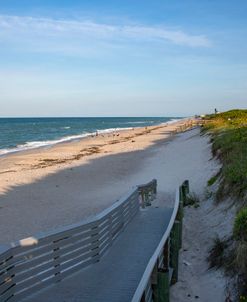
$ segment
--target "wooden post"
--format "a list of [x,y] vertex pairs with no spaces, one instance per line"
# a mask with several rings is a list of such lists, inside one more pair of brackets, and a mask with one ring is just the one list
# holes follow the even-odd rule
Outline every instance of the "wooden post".
[[154,179],[154,193],[156,196],[157,192],[157,181],[158,180]]
[[183,205],[181,201],[180,200],[178,211],[176,218],[176,221],[180,222],[179,223],[179,249],[181,249],[182,245],[182,240],[183,224]]
[[182,241],[183,223],[183,219],[184,213],[183,208],[186,203],[187,195],[189,191],[189,183],[187,179],[179,188],[179,196],[180,200],[178,212],[176,219],[177,220],[180,222],[179,233],[179,248],[183,247],[182,246]]
[[154,302],[158,302],[158,261],[156,261],[156,264],[153,270],[151,277],[152,288],[153,294],[153,300]]
[[168,238],[164,246],[163,251],[163,265],[164,269],[167,269],[165,270],[169,269],[169,240]]
[[157,269],[156,276],[157,281],[153,285],[153,301],[156,302],[169,302],[169,291],[170,285],[169,264],[169,238],[165,243],[164,247],[163,248],[163,260],[162,267],[164,268],[158,268],[158,264],[156,264]]
[[157,285],[155,285],[154,292],[153,302],[169,302],[170,292],[169,269],[159,269],[157,273]]
[[145,293],[145,291],[144,291],[140,302],[146,302]]
[[183,187],[184,185],[185,189],[186,194],[189,194],[189,182],[190,181],[186,180],[183,182]]
[[180,222],[175,220],[172,231],[170,237],[171,235],[170,241],[171,245],[170,250],[170,265],[173,269],[173,275],[172,273],[171,283],[173,284],[177,282],[178,278],[178,269],[179,251],[179,236]]
[[189,194],[189,181],[187,180],[185,180],[180,188],[180,200],[184,203],[182,204],[187,205],[187,194]]

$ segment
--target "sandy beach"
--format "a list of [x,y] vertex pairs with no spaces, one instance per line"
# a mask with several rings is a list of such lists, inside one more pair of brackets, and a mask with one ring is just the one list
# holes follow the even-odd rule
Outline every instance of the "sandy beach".
[[[175,190],[185,179],[189,179],[191,191],[196,193],[202,202],[198,209],[190,208],[185,210],[184,245],[180,258],[180,277],[178,282],[171,290],[171,301],[189,301],[199,296],[201,301],[208,301],[209,293],[211,298],[217,296],[217,301],[225,301],[226,278],[219,272],[209,270],[206,259],[213,240],[218,233],[222,234],[222,229],[230,231],[232,220],[224,220],[225,213],[221,208],[217,209],[212,201],[205,198],[207,180],[219,170],[219,164],[211,156],[211,147],[208,136],[201,136],[199,126],[184,132],[178,132],[186,121],[181,121],[170,125],[135,129],[105,136],[92,137],[80,141],[57,145],[50,148],[40,149],[14,154],[0,159],[0,227],[1,231],[0,238],[1,244],[24,238],[36,233],[54,229],[80,221],[101,211],[113,203],[132,187],[138,184],[144,183],[154,178],[158,180],[158,198],[168,206],[173,206]],[[215,224],[215,220],[224,222]]]
[[[133,186],[148,181],[153,178],[168,173],[159,168],[161,155],[160,151],[175,137],[172,133],[187,121],[180,121],[173,124],[131,130],[91,137],[78,141],[56,145],[52,147],[21,152],[0,158],[0,222],[1,236],[0,243],[6,243],[26,237],[41,231],[45,231],[80,221],[85,218],[99,212],[114,202]],[[159,184],[160,188],[165,187],[169,188],[169,184],[160,179]],[[175,190],[173,184],[171,189]]]

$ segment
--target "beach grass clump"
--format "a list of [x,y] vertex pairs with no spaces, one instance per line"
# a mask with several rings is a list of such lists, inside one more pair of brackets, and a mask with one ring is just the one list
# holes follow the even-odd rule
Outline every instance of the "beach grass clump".
[[212,176],[208,181],[207,184],[208,186],[212,186],[217,180],[218,179],[218,175],[216,175]]
[[223,269],[226,275],[230,276],[231,277],[235,277],[239,272],[236,259],[236,253],[237,245],[235,241],[232,236],[222,239],[217,236],[216,236],[213,241],[212,247],[209,251],[207,259],[209,265],[209,269],[213,268],[218,269]]
[[209,268],[218,268],[222,267],[225,261],[226,256],[225,255],[226,248],[228,247],[227,242],[226,240],[223,240],[218,237],[216,237],[215,239],[214,237],[213,245],[209,252],[209,255],[207,259],[209,263]]

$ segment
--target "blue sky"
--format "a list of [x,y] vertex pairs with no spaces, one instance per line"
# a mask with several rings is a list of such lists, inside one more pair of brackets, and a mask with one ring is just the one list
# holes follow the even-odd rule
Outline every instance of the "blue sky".
[[30,0],[0,0],[0,116],[169,116],[184,116],[213,111],[215,107],[221,111],[233,108],[247,108],[247,1],[178,0],[168,1],[124,0],[106,1],[44,0],[40,1]]

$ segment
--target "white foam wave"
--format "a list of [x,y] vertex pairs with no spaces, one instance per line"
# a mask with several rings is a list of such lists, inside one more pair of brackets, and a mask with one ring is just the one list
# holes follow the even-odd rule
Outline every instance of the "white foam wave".
[[55,140],[39,141],[26,142],[25,144],[19,145],[17,147],[13,148],[8,148],[0,150],[0,156],[2,155],[6,155],[12,153],[34,149],[44,147],[46,147],[61,143],[66,142],[78,140],[92,135],[108,133],[116,132],[126,130],[133,129],[131,128],[111,128],[102,130],[97,130],[94,132],[90,133],[86,133],[75,135],[67,136],[60,139]]
[[127,127],[123,128],[110,128],[102,130],[97,130],[97,133],[100,134],[109,133],[123,131],[132,129],[132,127]]
[[135,122],[126,122],[123,124],[142,124],[153,123],[156,121],[139,121]]
[[[27,142],[14,148],[10,148],[2,149],[0,151],[0,156],[6,155],[12,153],[34,149],[51,146],[57,144],[65,142],[73,141],[81,139],[89,136],[99,134],[97,135],[111,133],[128,130],[132,129],[134,127],[125,127],[123,128],[110,128],[101,130],[97,130],[94,132],[89,133],[89,132],[76,135],[66,136],[56,140],[38,141]],[[162,125],[174,123],[182,119],[173,119],[171,120],[160,124]],[[143,122],[139,121],[141,122],[133,122],[136,124],[145,123],[147,122]],[[71,127],[65,127],[64,128],[68,129]],[[140,127],[136,127],[134,128],[138,128]]]

